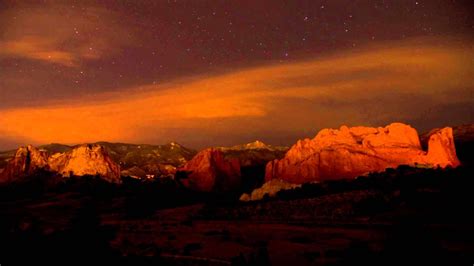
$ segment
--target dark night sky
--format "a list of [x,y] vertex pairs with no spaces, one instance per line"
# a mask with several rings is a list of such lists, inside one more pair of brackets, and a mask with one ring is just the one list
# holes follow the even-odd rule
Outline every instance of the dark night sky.
[[178,1],[26,1],[0,1],[0,148],[10,148],[20,144],[54,142],[74,143],[99,140],[161,143],[173,140],[196,147],[233,144],[259,139],[276,144],[289,144],[298,138],[315,136],[317,129],[345,124],[381,125],[394,121],[407,122],[422,130],[447,124],[473,123],[473,28],[473,12],[471,1],[432,0],[428,1],[315,1]]

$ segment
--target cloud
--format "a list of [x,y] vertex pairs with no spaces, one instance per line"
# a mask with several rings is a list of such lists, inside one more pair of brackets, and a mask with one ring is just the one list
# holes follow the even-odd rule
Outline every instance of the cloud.
[[80,65],[85,60],[94,60],[112,55],[119,52],[123,48],[134,43],[136,39],[133,31],[121,22],[118,15],[111,11],[96,7],[88,7],[74,8],[54,2],[26,8],[22,6],[14,6],[1,12],[2,34],[0,38],[0,57],[11,58],[23,58],[72,67]]
[[[217,76],[203,76],[169,82],[165,84],[131,88],[124,92],[101,94],[43,107],[11,109],[0,111],[0,127],[10,135],[30,139],[39,143],[52,142],[76,143],[102,140],[140,142],[163,142],[173,139],[197,146],[245,141],[254,138],[291,143],[295,137],[314,136],[319,128],[336,127],[342,124],[355,125],[381,125],[395,121],[415,121],[418,128],[439,123],[450,123],[454,117],[464,117],[455,121],[473,119],[459,112],[473,106],[474,70],[471,59],[474,55],[473,47],[462,41],[431,39],[419,39],[414,41],[394,42],[343,52],[329,56],[286,64],[275,64],[244,69]],[[429,110],[462,104],[463,108],[443,109],[444,115]]]
[[15,57],[22,57],[31,59],[40,60],[63,65],[68,66],[73,66],[77,60],[74,54],[70,52],[61,51],[57,50],[55,43],[50,40],[46,39],[42,39],[37,37],[27,37],[22,39],[0,43],[0,54],[8,55]]

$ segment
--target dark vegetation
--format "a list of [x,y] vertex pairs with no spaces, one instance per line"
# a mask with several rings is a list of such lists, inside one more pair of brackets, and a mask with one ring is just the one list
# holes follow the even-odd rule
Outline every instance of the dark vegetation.
[[[26,183],[0,188],[0,257],[5,265],[13,265],[27,259],[63,262],[60,258],[66,256],[69,262],[90,261],[98,257],[106,259],[111,263],[202,265],[213,264],[254,265],[285,264],[280,250],[295,248],[299,250],[292,253],[308,264],[355,264],[362,263],[403,264],[408,262],[454,264],[473,261],[474,221],[470,212],[473,199],[474,171],[469,166],[452,169],[418,169],[404,166],[353,180],[343,180],[304,185],[300,188],[281,192],[274,198],[268,198],[258,202],[243,203],[237,201],[238,195],[203,194],[189,191],[167,178],[149,181],[124,178],[122,185],[111,184],[92,176],[59,181],[47,173],[39,173]],[[230,255],[220,256],[214,252],[220,245],[238,248]],[[273,238],[282,229],[282,238]],[[258,224],[267,225],[253,231]],[[143,261],[142,256],[152,256]]]
[[224,151],[224,154],[227,159],[239,159],[241,167],[242,183],[241,188],[237,193],[239,197],[242,193],[250,193],[254,189],[259,187],[263,185],[264,181],[265,171],[266,164],[270,161],[283,158],[287,150],[287,149],[282,147],[278,147],[274,149],[229,149]]
[[265,168],[265,164],[255,164],[257,165],[243,166],[241,167],[242,183],[241,188],[239,192],[240,194],[245,193],[251,193],[252,190],[256,188],[260,187],[264,184]]
[[[261,219],[257,212],[268,206],[274,213],[277,209],[289,207],[288,204],[315,201],[319,206],[322,200],[328,199],[328,203],[335,202],[339,199],[347,198],[351,205],[348,214],[353,215],[369,215],[395,209],[401,207],[423,207],[425,212],[432,211],[439,214],[441,219],[461,218],[471,222],[470,213],[463,211],[469,202],[474,201],[474,196],[471,192],[474,184],[474,170],[470,167],[464,167],[441,169],[429,169],[413,168],[406,166],[401,166],[396,169],[388,169],[382,173],[374,173],[351,180],[341,180],[327,181],[320,183],[307,183],[298,188],[278,192],[275,198],[266,197],[262,201],[245,203],[214,201],[206,205],[202,213],[202,218],[217,219],[236,219],[232,215],[238,213],[237,216],[243,215],[247,217],[257,216]],[[343,210],[329,209],[331,213],[343,213]],[[291,210],[282,210],[287,213],[293,212],[300,208],[291,208]],[[321,218],[321,214],[314,211],[315,218]],[[262,213],[273,215],[269,210]],[[254,214],[251,210],[255,210]]]

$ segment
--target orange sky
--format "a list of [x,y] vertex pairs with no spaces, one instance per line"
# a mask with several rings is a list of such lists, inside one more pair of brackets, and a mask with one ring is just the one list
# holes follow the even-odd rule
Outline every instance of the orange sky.
[[[158,85],[151,84],[127,88],[115,93],[103,93],[63,100],[43,106],[13,108],[0,110],[0,134],[6,139],[37,144],[56,142],[68,144],[106,140],[139,143],[162,143],[173,140],[192,146],[204,146],[212,144],[233,144],[258,138],[277,144],[289,144],[297,138],[314,136],[319,128],[336,127],[341,124],[356,125],[383,125],[393,121],[407,122],[416,125],[425,120],[433,121],[424,125],[435,126],[462,121],[459,117],[465,110],[472,111],[474,81],[473,46],[454,38],[436,38],[430,37],[395,42],[375,44],[322,57],[283,64],[270,64],[237,70],[214,76],[196,76],[192,78],[172,81]],[[73,64],[73,59],[67,60],[67,55],[58,55],[58,61]],[[31,54],[38,57],[42,54]]]

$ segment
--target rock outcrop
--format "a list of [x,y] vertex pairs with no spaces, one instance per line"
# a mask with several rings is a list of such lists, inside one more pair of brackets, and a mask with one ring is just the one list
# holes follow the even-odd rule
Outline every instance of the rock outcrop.
[[[456,154],[461,163],[466,166],[470,166],[474,165],[474,155],[472,151],[474,150],[474,124],[466,124],[464,125],[452,126],[456,150]],[[423,148],[424,147],[427,149],[430,136],[435,132],[441,129],[434,129],[420,136]]]
[[272,179],[265,183],[264,183],[262,187],[254,189],[250,194],[245,193],[240,197],[240,201],[251,201],[262,200],[265,196],[272,197],[276,196],[277,193],[284,190],[288,190],[296,188],[301,187],[301,184],[294,184],[278,179]]
[[7,183],[20,180],[26,177],[34,174],[40,170],[49,170],[48,161],[48,156],[46,152],[40,150],[30,145],[25,147],[20,147],[16,152],[13,158],[9,160],[4,170],[0,174],[0,183]]
[[183,185],[193,190],[205,192],[223,192],[238,189],[241,183],[241,178],[240,165],[238,159],[226,159],[221,150],[210,148],[200,152],[192,159],[177,171],[176,177]]
[[[176,168],[182,166],[194,156],[197,152],[191,149],[185,147],[175,142],[162,145],[138,144],[117,143],[105,142],[97,142],[90,145],[99,145],[105,148],[110,158],[115,162],[119,164],[122,171],[131,170],[123,173],[126,175],[136,175],[138,172],[140,178],[146,178],[150,176],[159,177],[174,175]],[[39,146],[38,149],[47,151],[49,154],[64,153],[72,151],[76,146],[72,146],[56,143],[53,143],[45,145]],[[0,173],[6,165],[8,160],[14,156],[15,151],[5,151],[0,153]]]
[[48,161],[51,170],[60,174],[65,177],[91,175],[95,175],[99,176],[105,180],[110,182],[117,183],[121,182],[120,170],[120,166],[111,159],[104,147],[96,144],[85,144],[76,147],[72,150],[65,153],[55,154],[50,157]]
[[64,153],[57,153],[50,156],[46,151],[38,149],[30,145],[26,147],[20,147],[13,158],[9,160],[4,170],[0,176],[0,180],[5,183],[15,181],[34,174],[41,170],[60,175],[64,177],[91,175],[97,175],[110,182],[120,182],[120,167],[109,156],[106,150],[101,145],[82,145],[74,147],[73,149]]
[[434,167],[459,166],[459,161],[456,156],[452,131],[449,127],[433,131],[429,138],[428,152],[424,151],[421,147],[417,130],[407,125],[399,123],[393,123],[383,128],[363,127],[353,127],[341,126],[339,130],[335,129],[323,129],[312,139],[301,140],[291,147],[283,159],[269,162],[266,167],[265,180],[281,179],[291,183],[301,184],[307,182],[348,178],[353,178],[371,172],[378,172],[383,171],[387,168],[394,168],[400,165],[424,165]]

